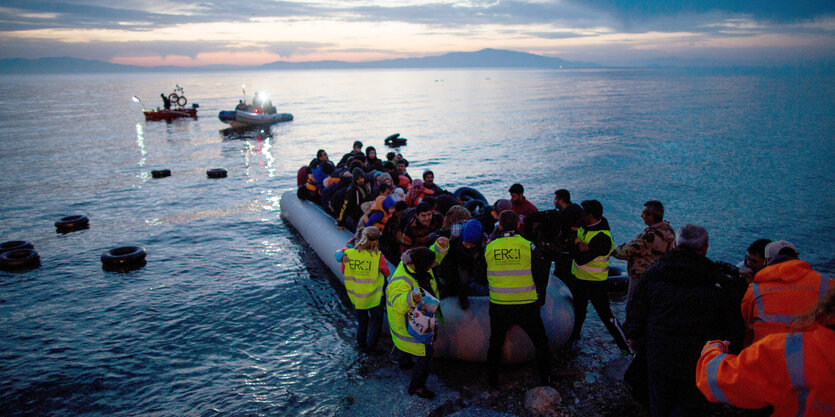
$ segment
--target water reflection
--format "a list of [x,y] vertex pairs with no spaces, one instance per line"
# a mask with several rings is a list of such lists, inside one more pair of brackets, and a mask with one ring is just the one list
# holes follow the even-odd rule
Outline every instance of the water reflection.
[[[143,167],[147,160],[147,151],[145,147],[144,130],[142,123],[136,123],[136,129],[137,139],[136,141],[140,151],[141,156],[137,164],[139,167]],[[148,181],[151,177],[150,173],[143,170],[137,175],[144,181]]]
[[253,126],[255,127],[237,128],[232,127],[219,130],[223,140],[260,140],[272,136],[271,126]]

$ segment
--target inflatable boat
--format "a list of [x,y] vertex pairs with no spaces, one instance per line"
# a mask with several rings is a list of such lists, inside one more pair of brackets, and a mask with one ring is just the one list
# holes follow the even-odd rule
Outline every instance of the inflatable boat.
[[221,111],[218,116],[221,121],[230,125],[236,128],[241,128],[245,127],[270,125],[281,122],[293,121],[293,115],[289,113],[269,113],[261,112],[256,109],[255,111],[236,110],[228,111]]
[[[434,345],[435,357],[486,363],[489,342],[490,326],[488,311],[489,297],[469,297],[470,305],[467,310],[461,310],[455,297],[443,298],[440,305],[445,320],[439,325],[438,337]],[[339,264],[333,256],[336,251],[343,248],[352,235],[349,231],[338,229],[335,220],[315,203],[299,200],[295,190],[283,193],[280,203],[281,216],[293,226],[337,278],[341,281],[343,277]],[[540,309],[552,353],[567,342],[572,331],[574,316],[570,291],[560,280],[552,276],[548,284],[546,304]],[[535,350],[531,341],[519,327],[513,327],[507,334],[503,349],[503,362],[516,363],[534,359]]]

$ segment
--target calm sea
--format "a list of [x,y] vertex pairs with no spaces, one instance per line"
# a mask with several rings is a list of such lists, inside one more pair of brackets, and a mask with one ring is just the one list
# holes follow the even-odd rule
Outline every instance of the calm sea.
[[[641,231],[640,206],[649,198],[664,201],[671,224],[700,223],[710,231],[710,258],[737,263],[750,242],[761,237],[790,240],[817,271],[835,273],[835,168],[835,78],[830,74],[755,71],[623,70],[578,71],[470,69],[2,76],[0,90],[0,240],[30,240],[41,255],[42,267],[25,273],[0,272],[0,408],[5,415],[388,415],[423,411],[408,398],[397,398],[408,378],[385,364],[363,362],[353,350],[353,318],[328,271],[280,218],[279,196],[295,186],[295,172],[323,147],[337,160],[357,138],[385,153],[384,137],[396,132],[409,139],[402,151],[414,176],[432,168],[438,183],[446,187],[475,186],[491,199],[506,198],[511,183],[523,183],[527,198],[541,208],[551,208],[554,189],[569,188],[575,200],[599,199],[618,244]],[[242,96],[242,83],[250,97],[256,90],[268,92],[279,111],[293,113],[296,119],[264,131],[228,132],[217,118],[218,111],[232,108]],[[180,83],[190,101],[200,103],[199,120],[144,122],[135,94],[149,107],[161,105],[160,95]],[[148,251],[147,267],[125,274],[102,271],[99,256],[107,249],[130,244],[143,245]],[[75,213],[89,216],[89,229],[64,235],[55,233],[54,221]],[[228,179],[207,179],[206,169],[227,168]],[[172,177],[153,180],[150,170],[171,168]]]

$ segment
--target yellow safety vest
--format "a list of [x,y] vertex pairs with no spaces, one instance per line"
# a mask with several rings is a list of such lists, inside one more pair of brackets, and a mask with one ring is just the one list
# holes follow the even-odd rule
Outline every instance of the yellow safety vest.
[[485,251],[485,257],[487,265],[487,276],[491,303],[500,304],[525,304],[537,302],[537,295],[531,269],[531,242],[518,235],[495,239],[488,244]]
[[344,251],[349,260],[344,266],[344,282],[348,296],[356,309],[361,310],[370,309],[379,305],[381,301],[385,279],[379,270],[379,265],[381,254],[379,251],[358,250],[353,248],[349,248]]
[[590,231],[588,232],[582,227],[577,230],[577,235],[580,240],[587,244],[598,234],[603,233],[609,238],[611,245],[608,253],[604,256],[598,256],[586,264],[580,265],[573,261],[571,271],[574,276],[578,279],[590,281],[604,281],[608,279],[608,275],[609,255],[613,252],[615,247],[610,232],[606,230]]
[[[388,321],[393,343],[400,350],[418,356],[426,356],[426,346],[409,334],[406,328],[405,315],[415,307],[410,291],[419,286],[417,282],[406,269],[401,261],[389,280],[386,290],[386,305]],[[430,249],[436,254],[436,262],[440,263],[446,255],[446,251],[442,251],[435,243]],[[436,279],[430,269],[430,284],[433,293],[438,294]]]

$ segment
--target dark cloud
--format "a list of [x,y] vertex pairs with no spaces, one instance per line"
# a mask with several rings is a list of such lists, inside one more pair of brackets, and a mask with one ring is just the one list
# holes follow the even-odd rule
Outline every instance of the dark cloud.
[[609,14],[625,22],[629,25],[665,17],[674,17],[684,15],[695,15],[720,12],[731,15],[748,15],[757,20],[775,23],[788,23],[835,15],[835,1],[829,0],[759,0],[753,1],[737,0],[566,0],[574,4],[587,6],[603,13]]

